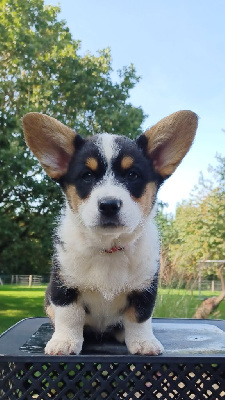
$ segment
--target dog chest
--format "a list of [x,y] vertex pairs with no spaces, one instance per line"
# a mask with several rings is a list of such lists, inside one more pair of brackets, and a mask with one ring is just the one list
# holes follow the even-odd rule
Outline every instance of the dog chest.
[[[58,236],[64,244],[55,244],[59,269],[62,280],[66,286],[77,288],[80,292],[91,291],[97,291],[102,294],[104,298],[108,299],[113,297],[119,293],[128,292],[135,290],[141,290],[148,286],[148,282],[151,281],[158,268],[158,262],[159,246],[158,233],[154,221],[154,215],[145,221],[145,227],[128,235],[123,233],[117,240],[110,235],[102,235],[97,231],[88,230],[78,223],[73,212],[67,207],[66,212],[61,221],[58,231]],[[122,247],[123,250],[111,253],[107,253],[104,249],[112,248],[114,246]]]
[[91,327],[100,332],[104,331],[107,327],[115,325],[122,320],[122,315],[128,304],[127,294],[125,293],[116,296],[112,299],[105,299],[101,294],[96,291],[86,291],[80,294],[78,302],[83,306],[86,312],[85,324]]

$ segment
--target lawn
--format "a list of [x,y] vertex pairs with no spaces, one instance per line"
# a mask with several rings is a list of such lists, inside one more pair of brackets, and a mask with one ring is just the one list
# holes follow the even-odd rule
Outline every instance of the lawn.
[[28,317],[41,316],[45,316],[44,305],[44,295],[46,286],[39,286],[31,288],[24,286],[8,285],[0,286],[0,334],[20,320]]
[[[45,315],[44,308],[44,295],[46,286],[40,286],[31,288],[23,286],[5,285],[0,287],[0,334],[20,320],[29,317],[39,317]],[[154,317],[183,318],[192,318],[196,308],[202,301],[198,299],[198,292],[194,290],[193,294],[189,291],[182,289],[159,289],[157,301],[154,313]],[[215,313],[210,317],[212,318],[225,319],[225,301],[222,301]],[[201,293],[203,297],[211,297],[213,292],[206,291]],[[217,295],[220,293],[214,293],[213,295]]]
[[[220,295],[220,292],[202,291],[201,294],[201,299],[199,299],[199,295],[197,290],[192,292],[190,290],[182,289],[159,289],[157,298],[156,305],[154,312],[154,317],[180,318],[192,318],[195,312],[197,307],[199,307],[205,297],[206,298]],[[218,307],[210,317],[212,319],[225,319],[225,300],[223,300]]]

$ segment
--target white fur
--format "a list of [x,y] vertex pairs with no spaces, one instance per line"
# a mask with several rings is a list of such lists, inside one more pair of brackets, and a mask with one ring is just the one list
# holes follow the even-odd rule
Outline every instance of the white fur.
[[52,337],[46,346],[45,351],[48,354],[52,355],[57,354],[61,354],[68,355],[72,353],[79,354],[82,348],[83,342],[83,329],[85,318],[85,312],[82,306],[76,303],[74,303],[65,307],[58,307],[51,304],[54,311],[55,317],[55,331]]
[[133,354],[137,354],[156,355],[161,354],[163,350],[163,346],[156,338],[153,333],[152,329],[152,325],[151,318],[148,320],[142,323],[131,322],[126,318],[124,318],[125,337],[125,341],[130,353]]
[[[64,217],[63,215],[59,230],[59,234],[63,242],[63,249],[58,244],[58,256],[61,266],[61,274],[65,283],[71,286],[78,287],[82,290],[97,290],[105,299],[111,299],[119,293],[142,289],[148,286],[153,277],[157,271],[158,265],[159,244],[157,230],[151,213],[143,225],[137,227],[133,232],[129,233],[118,230],[118,232],[105,234],[100,230],[87,229],[81,225],[77,216],[68,206]],[[104,253],[104,249],[112,248],[114,246],[124,247],[124,250],[111,254]]]
[[116,157],[119,151],[119,149],[115,141],[115,139],[117,136],[118,135],[107,134],[109,133],[106,133],[98,135],[98,139],[97,144],[99,148],[100,153],[103,155],[107,162],[109,167],[111,166],[111,160]]
[[100,292],[96,291],[83,291],[79,300],[79,301],[87,306],[91,314],[86,314],[85,325],[92,327],[95,331],[103,333],[107,328],[107,327],[116,325],[118,322],[122,322],[122,318],[120,314],[121,309],[125,308],[126,304],[126,295],[123,293],[119,295],[115,298],[111,300],[104,298]]

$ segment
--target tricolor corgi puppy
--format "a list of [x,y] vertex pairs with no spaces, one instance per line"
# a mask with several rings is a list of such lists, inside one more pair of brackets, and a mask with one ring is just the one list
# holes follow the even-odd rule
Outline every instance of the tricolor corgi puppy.
[[124,340],[130,353],[135,354],[157,355],[163,352],[163,347],[153,334],[151,319],[156,297],[159,265],[159,239],[154,220],[155,215],[154,206],[157,192],[160,186],[174,171],[191,146],[197,126],[197,115],[190,111],[179,111],[163,119],[135,140],[113,134],[104,133],[85,139],[55,119],[39,113],[29,113],[22,118],[26,142],[49,176],[59,183],[65,195],[65,205],[55,237],[53,263],[50,283],[46,292],[46,311],[55,327],[54,334],[45,349],[46,354],[55,355],[79,354],[82,350],[84,326],[101,333],[111,330],[119,341]]

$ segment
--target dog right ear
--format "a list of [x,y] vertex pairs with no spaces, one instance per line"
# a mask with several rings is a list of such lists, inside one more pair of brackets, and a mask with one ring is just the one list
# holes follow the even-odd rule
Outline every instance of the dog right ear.
[[74,131],[55,119],[44,114],[32,112],[25,115],[22,120],[25,139],[27,144],[33,153],[38,159],[44,169],[50,177],[57,180],[66,173],[69,165],[69,163],[75,150],[74,141],[76,134]]

